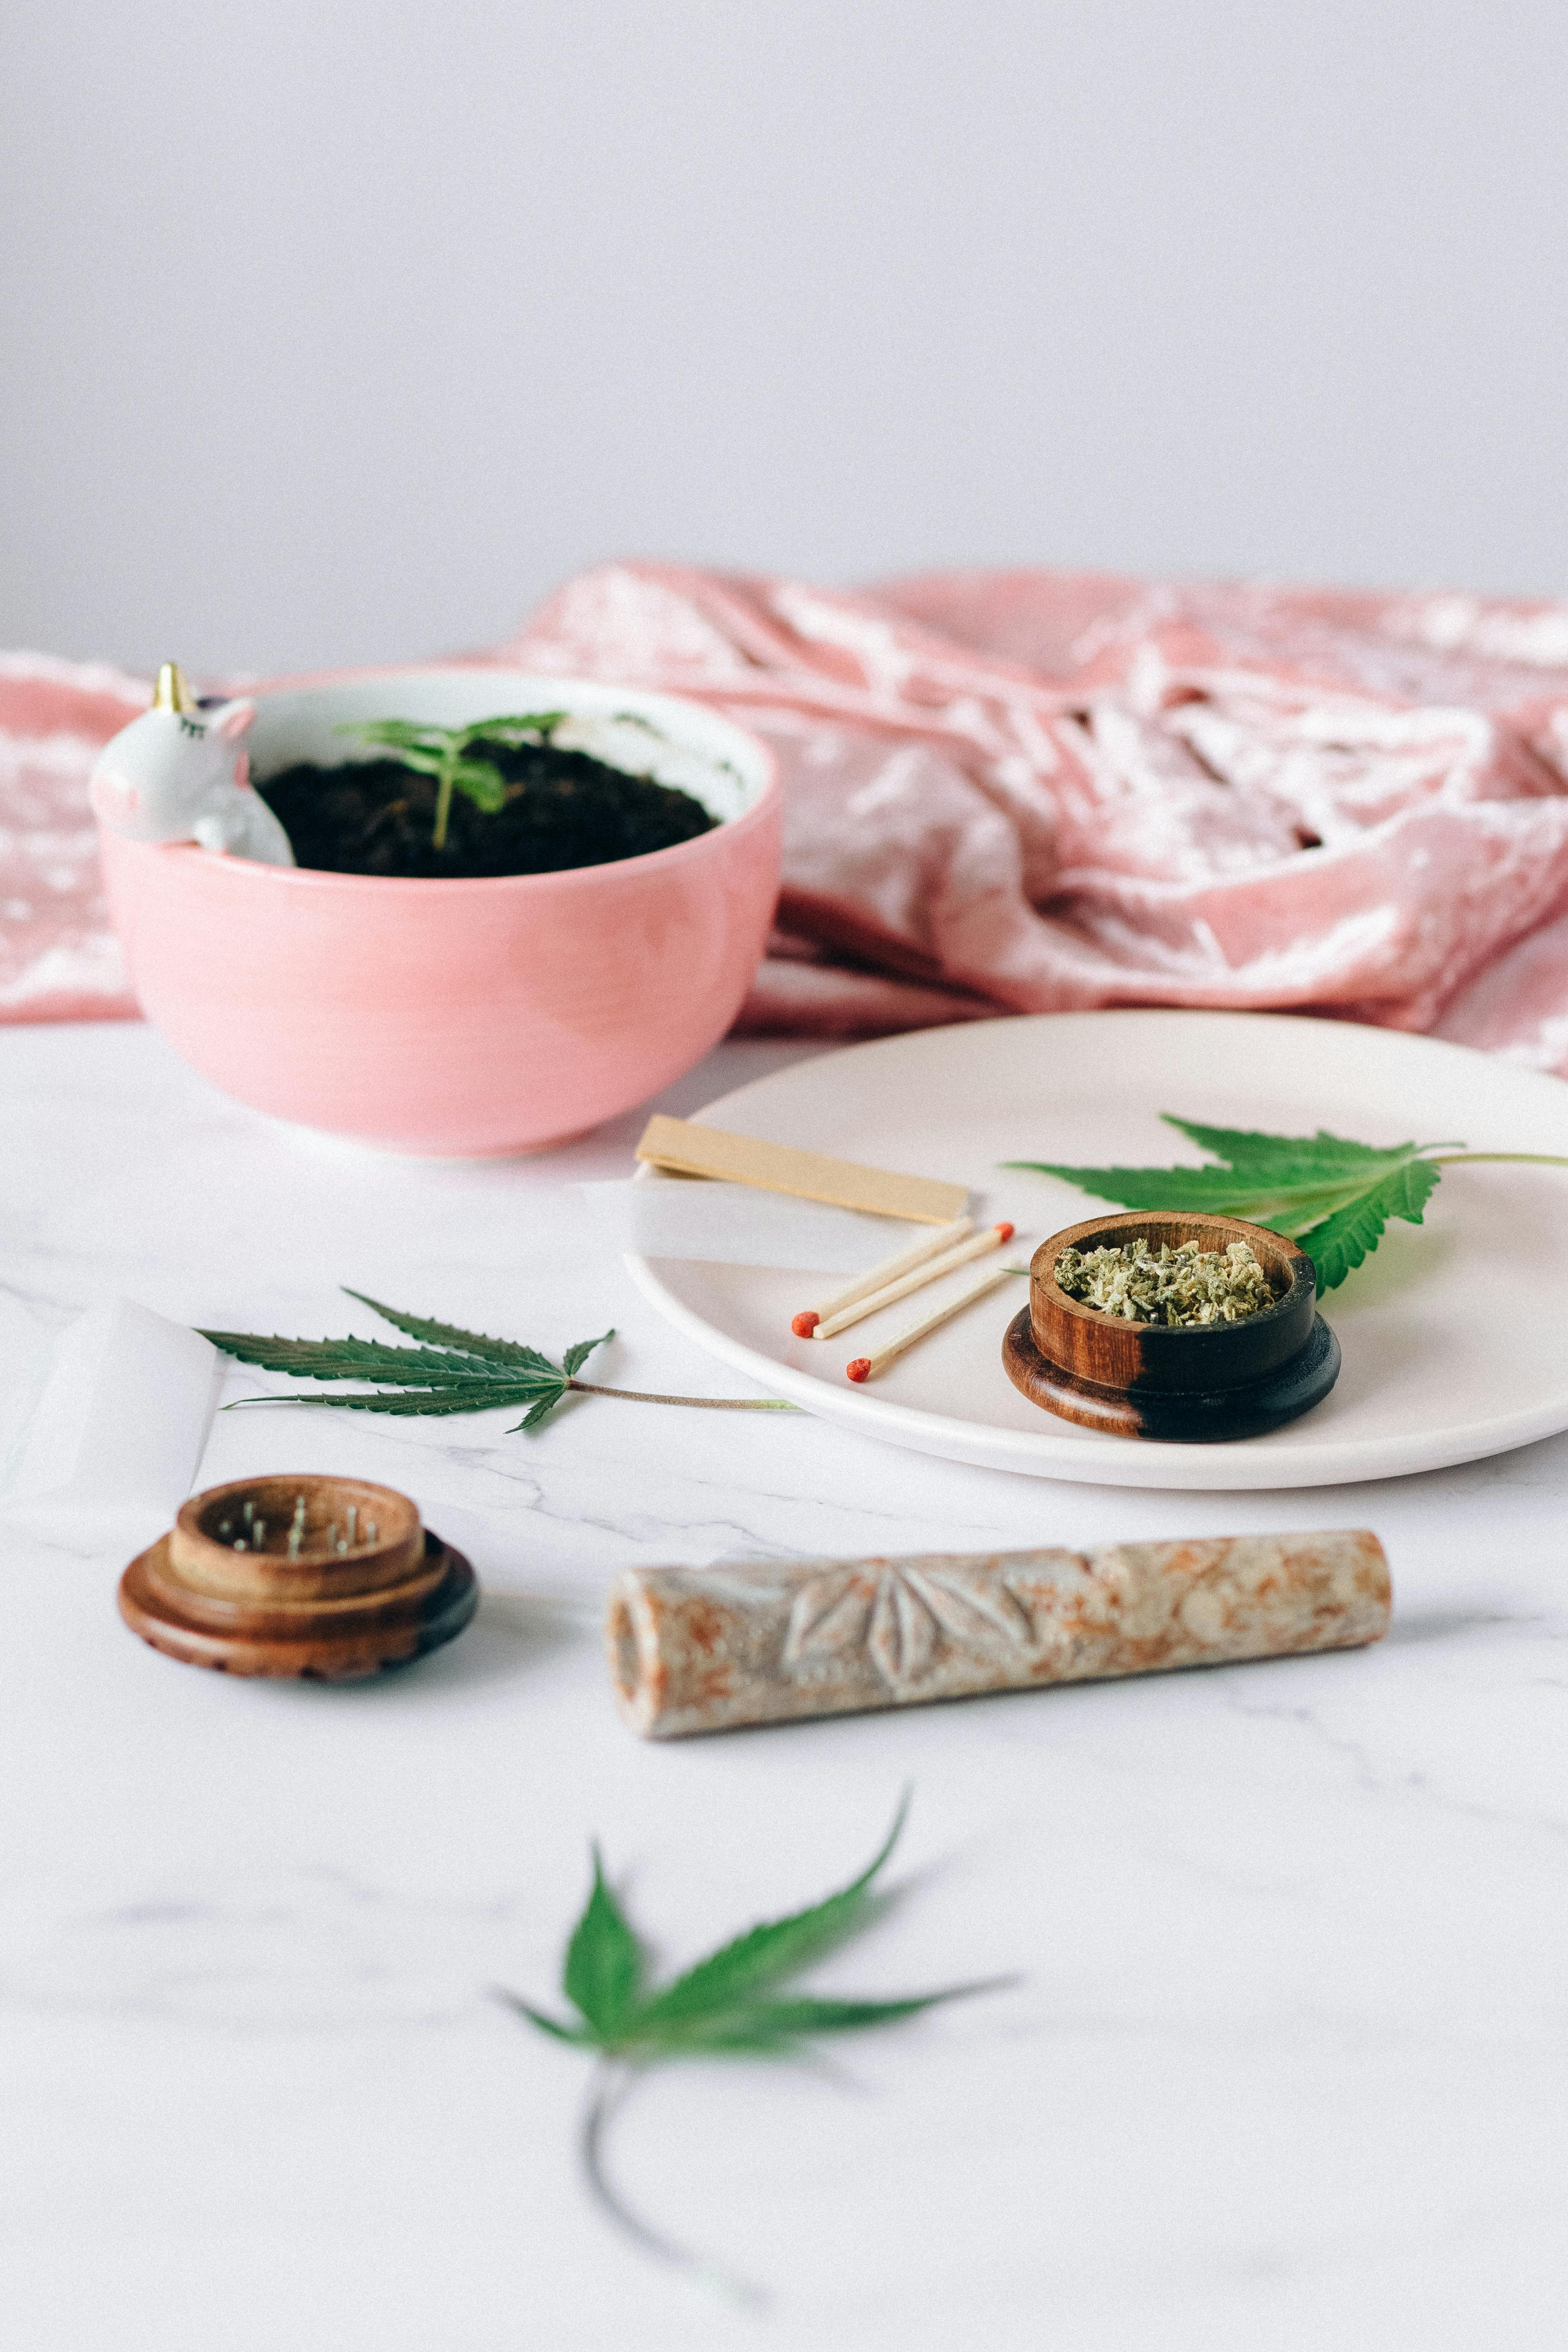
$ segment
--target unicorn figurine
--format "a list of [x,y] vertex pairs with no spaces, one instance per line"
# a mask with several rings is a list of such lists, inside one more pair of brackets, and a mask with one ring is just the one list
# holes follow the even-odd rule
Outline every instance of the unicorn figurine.
[[89,795],[94,813],[106,829],[142,843],[195,841],[205,850],[282,866],[296,863],[287,834],[277,817],[249,785],[249,757],[241,743],[255,716],[255,703],[246,698],[201,709],[191,697],[177,663],[161,667],[153,705],[106,743],[91,776]]

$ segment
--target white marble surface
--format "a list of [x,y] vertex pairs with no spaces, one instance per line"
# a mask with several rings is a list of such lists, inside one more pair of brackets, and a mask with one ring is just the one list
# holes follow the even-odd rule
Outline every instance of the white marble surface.
[[[200,1475],[331,1465],[403,1485],[479,1565],[487,1594],[471,1633],[408,1674],[353,1690],[244,1685],[166,1663],[128,1635],[111,1604],[124,1547],[89,1552],[3,1533],[0,1744],[0,2338],[8,2352],[473,2352],[987,2347],[989,2352],[1532,2352],[1559,2339],[1568,2285],[1568,1439],[1423,1479],[1300,1496],[1187,1496],[1052,1486],[885,1451],[805,1418],[684,1413],[583,1400],[530,1440],[491,1417],[429,1424],[281,1409],[218,1417]],[[80,1307],[121,1293],[180,1320],[310,1333],[352,1328],[337,1283],[555,1348],[616,1322],[603,1376],[634,1385],[731,1393],[732,1380],[660,1326],[616,1264],[577,1261],[554,1192],[565,1177],[624,1174],[641,1113],[550,1158],[483,1167],[397,1163],[283,1131],[215,1096],[142,1029],[0,1031],[0,1400],[16,1418],[42,1342]],[[1395,1630],[1376,1650],[647,1748],[613,1717],[596,1644],[600,1593],[620,1563],[1357,1523],[1382,1533],[1394,1564]],[[595,1832],[668,1962],[845,1876],[872,1848],[906,1779],[916,1788],[896,1907],[820,1981],[878,1992],[1016,1970],[1013,1987],[837,2053],[832,2074],[741,2064],[651,2079],[623,2115],[611,2161],[627,2197],[777,2291],[763,2319],[728,2313],[645,2263],[601,2223],[573,2169],[584,2064],[515,2023],[486,1989],[549,1995]],[[664,1100],[687,1112],[796,1049],[727,1046]]]

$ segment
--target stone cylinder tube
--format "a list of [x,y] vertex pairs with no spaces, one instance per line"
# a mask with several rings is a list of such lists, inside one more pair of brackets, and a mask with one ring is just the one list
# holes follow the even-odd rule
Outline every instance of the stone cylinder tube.
[[610,1674],[622,1716],[643,1737],[672,1738],[736,1727],[921,1703],[1003,1690],[1363,1645],[1385,1633],[1392,1605],[1388,1561],[1375,1535],[1355,1531],[1121,1544],[1090,1549],[753,1563],[624,1570],[610,1590],[605,1629]]

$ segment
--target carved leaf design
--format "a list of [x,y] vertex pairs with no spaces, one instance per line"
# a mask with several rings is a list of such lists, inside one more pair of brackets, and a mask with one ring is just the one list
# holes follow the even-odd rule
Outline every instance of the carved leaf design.
[[942,1639],[937,1620],[903,1575],[894,1569],[883,1570],[870,1614],[867,1648],[883,1681],[894,1690],[916,1681],[931,1662]]
[[997,1661],[1035,1641],[1029,1612],[1016,1594],[970,1569],[868,1562],[831,1570],[812,1578],[795,1597],[780,1662],[785,1672],[814,1657],[845,1659],[862,1652],[888,1689],[900,1694],[921,1680],[947,1649]]
[[1029,1643],[1034,1633],[1029,1613],[1018,1596],[1004,1584],[987,1582],[978,1571],[950,1569],[912,1569],[902,1571],[910,1584],[921,1595],[945,1632],[963,1645],[986,1652]]
[[782,1658],[786,1667],[812,1654],[840,1654],[861,1646],[870,1610],[855,1570],[840,1569],[811,1579],[799,1591],[793,1605]]

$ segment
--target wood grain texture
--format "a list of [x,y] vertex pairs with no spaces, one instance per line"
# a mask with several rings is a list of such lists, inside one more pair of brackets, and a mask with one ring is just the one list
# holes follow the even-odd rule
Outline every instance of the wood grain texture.
[[1032,1402],[1067,1420],[1111,1434],[1164,1443],[1216,1443],[1259,1435],[1296,1419],[1323,1399],[1338,1377],[1342,1358],[1337,1338],[1321,1318],[1315,1318],[1306,1345],[1285,1364],[1250,1382],[1225,1390],[1176,1391],[1131,1384],[1121,1389],[1089,1382],[1060,1368],[1039,1351],[1026,1308],[1009,1324],[1003,1341],[1003,1364],[1012,1383]]
[[932,1224],[945,1224],[963,1215],[968,1203],[968,1190],[961,1185],[878,1169],[658,1114],[649,1120],[636,1151],[637,1160],[683,1173],[714,1178],[886,1216]]
[[[408,1497],[383,1485],[352,1478],[279,1475],[231,1482],[189,1498],[181,1507],[169,1538],[171,1564],[186,1583],[206,1592],[296,1604],[329,1597],[337,1600],[400,1583],[417,1570],[424,1555],[424,1534],[417,1508]],[[246,1504],[268,1529],[266,1549],[235,1549],[232,1536],[244,1527]],[[304,1526],[298,1557],[289,1556],[289,1533],[299,1500],[305,1502]],[[347,1538],[352,1510],[356,1538],[352,1549],[341,1555],[334,1546]]]
[[[1316,1311],[1316,1275],[1311,1259],[1292,1242],[1262,1227],[1234,1218],[1121,1211],[1064,1229],[1042,1244],[1032,1258],[1029,1305],[1009,1326],[1003,1342],[1003,1367],[1021,1394],[1060,1417],[1112,1434],[1164,1442],[1214,1443],[1256,1436],[1300,1417],[1330,1392],[1341,1366],[1339,1342]],[[1068,1296],[1054,1278],[1062,1251],[1112,1246],[1138,1240],[1156,1248],[1190,1242],[1221,1252],[1237,1239],[1248,1243],[1277,1294],[1275,1306],[1233,1323],[1184,1328],[1141,1323],[1104,1313]]]
[[[455,1637],[471,1619],[478,1601],[478,1583],[468,1559],[422,1526],[415,1505],[396,1491],[367,1482],[303,1474],[236,1482],[193,1497],[182,1508],[174,1529],[130,1563],[120,1582],[119,1607],[126,1623],[151,1645],[181,1661],[241,1675],[341,1681],[362,1679],[416,1657]],[[306,1507],[294,1549],[289,1549],[296,1503],[302,1496]],[[236,1530],[266,1529],[261,1547]]]
[[1392,1586],[1380,1541],[1367,1531],[1329,1531],[965,1556],[945,1555],[623,1570],[611,1589],[605,1624],[607,1660],[620,1713],[639,1735],[659,1738],[1194,1665],[1359,1645],[1379,1639],[1388,1625]]

